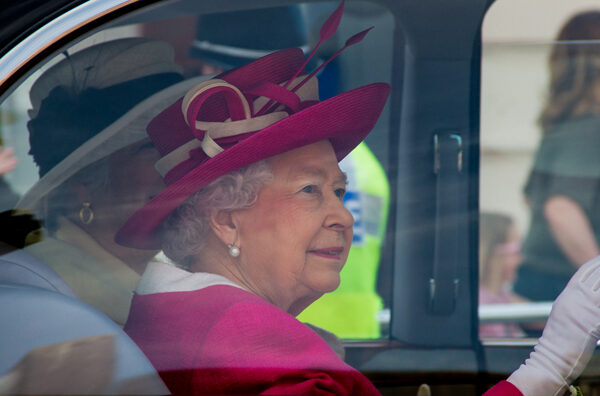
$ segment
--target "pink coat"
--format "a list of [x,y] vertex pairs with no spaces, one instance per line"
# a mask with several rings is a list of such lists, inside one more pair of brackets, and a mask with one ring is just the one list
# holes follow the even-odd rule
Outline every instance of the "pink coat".
[[172,393],[191,395],[219,394],[330,395],[379,395],[378,391],[361,373],[344,363],[319,336],[292,316],[249,292],[232,286],[216,285],[193,291],[160,293],[134,296],[130,316],[124,329],[147,355]]
[[[216,285],[193,291],[167,292],[134,296],[130,314],[125,330],[147,355],[172,393],[179,395],[235,394],[290,395],[379,395],[378,391],[361,373],[344,363],[319,336],[292,316],[247,291],[227,285]],[[508,382],[503,381],[487,392],[484,396],[522,396],[520,392]]]
[[486,392],[485,392],[483,396],[523,396],[523,394],[511,383],[507,381],[501,381],[493,387]]

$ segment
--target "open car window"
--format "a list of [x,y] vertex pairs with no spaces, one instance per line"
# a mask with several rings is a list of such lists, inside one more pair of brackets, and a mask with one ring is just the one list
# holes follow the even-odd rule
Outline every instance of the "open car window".
[[498,337],[537,337],[555,299],[577,267],[598,254],[597,183],[595,165],[595,110],[588,109],[587,101],[593,101],[587,91],[593,83],[583,64],[597,62],[598,38],[587,19],[594,18],[595,12],[586,1],[548,3],[548,12],[534,29],[528,21],[538,13],[537,5],[503,1],[492,5],[482,25],[481,125],[479,297],[480,337],[484,339]]

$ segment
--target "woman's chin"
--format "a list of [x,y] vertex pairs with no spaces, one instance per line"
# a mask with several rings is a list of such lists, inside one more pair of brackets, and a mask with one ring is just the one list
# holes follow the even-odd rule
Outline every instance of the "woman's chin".
[[323,294],[335,291],[339,286],[340,284],[340,278],[339,273],[335,273],[337,274],[332,274],[332,275],[322,279],[320,283],[318,288],[316,290],[320,291],[322,295]]

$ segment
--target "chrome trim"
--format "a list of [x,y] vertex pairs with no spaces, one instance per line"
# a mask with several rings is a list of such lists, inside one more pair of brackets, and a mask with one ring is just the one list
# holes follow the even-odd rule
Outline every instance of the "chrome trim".
[[552,301],[546,302],[531,302],[525,303],[499,304],[479,305],[478,312],[480,323],[499,322],[522,322],[541,321],[546,320],[550,313],[552,306]]
[[533,338],[484,338],[480,340],[483,347],[519,347],[530,348],[536,345],[539,339]]
[[[197,49],[237,58],[250,58],[255,59],[269,54],[278,50],[279,49],[261,50],[257,50],[232,46],[213,43],[205,40],[194,40],[192,47]],[[306,45],[300,47],[305,55],[307,54],[310,46]]]
[[22,67],[38,54],[68,34],[80,28],[90,22],[130,4],[144,0],[89,0],[54,19],[24,39],[0,58],[0,85],[4,84],[16,71]]
[[[532,338],[526,337],[528,338],[485,338],[481,339],[481,344],[485,347],[531,347],[535,346],[538,342],[538,338]],[[596,342],[596,346],[600,346],[600,340]]]

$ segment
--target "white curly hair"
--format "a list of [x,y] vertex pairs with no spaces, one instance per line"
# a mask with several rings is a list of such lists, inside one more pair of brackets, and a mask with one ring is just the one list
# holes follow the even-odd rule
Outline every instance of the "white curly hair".
[[191,196],[182,204],[162,223],[162,248],[165,255],[175,263],[184,268],[188,268],[200,251],[205,247],[206,237],[211,228],[209,221],[209,214],[215,210],[234,210],[249,207],[255,202],[261,189],[272,180],[273,176],[270,166],[266,159],[231,172],[215,180]]

